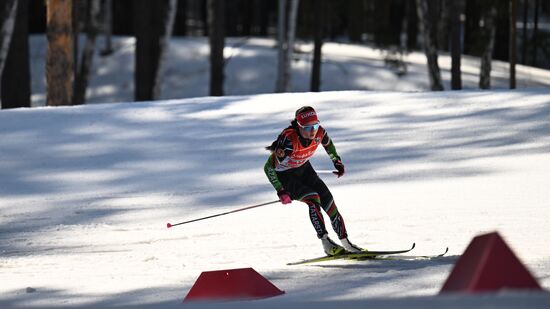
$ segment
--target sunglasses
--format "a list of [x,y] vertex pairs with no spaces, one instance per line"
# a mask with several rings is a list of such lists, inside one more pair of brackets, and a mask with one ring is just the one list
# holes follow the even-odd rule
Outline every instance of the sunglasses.
[[300,125],[298,122],[299,127],[306,131],[314,131],[318,129],[320,125],[319,123],[314,124],[310,125]]

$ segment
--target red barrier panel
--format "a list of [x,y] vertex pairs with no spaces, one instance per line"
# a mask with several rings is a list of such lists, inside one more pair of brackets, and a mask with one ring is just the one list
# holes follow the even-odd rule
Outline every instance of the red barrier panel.
[[469,293],[494,291],[505,288],[512,289],[527,289],[542,290],[541,286],[516,256],[502,238],[497,232],[476,236],[469,245],[464,253],[458,260],[449,276],[441,289],[441,293],[450,292],[465,292]]
[[183,301],[196,300],[232,300],[255,299],[266,298],[284,294],[284,292],[279,289],[265,278],[261,275],[251,268],[245,268],[241,269],[236,269],[203,272],[199,277]]

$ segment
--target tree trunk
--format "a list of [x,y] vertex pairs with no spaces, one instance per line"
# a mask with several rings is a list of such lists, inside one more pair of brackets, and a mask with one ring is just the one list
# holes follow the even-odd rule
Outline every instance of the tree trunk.
[[103,31],[105,35],[105,46],[101,53],[102,56],[106,56],[113,53],[112,40],[112,13],[113,9],[112,4],[112,0],[104,0],[103,7],[104,16],[103,17]]
[[29,4],[28,0],[18,0],[17,15],[13,34],[5,66],[3,71],[1,83],[2,91],[1,96],[2,108],[8,108],[31,107],[31,89],[30,62],[29,55],[28,32],[28,10]]
[[290,89],[292,74],[291,70],[292,68],[292,62],[294,49],[295,37],[296,33],[297,15],[299,3],[299,0],[290,0],[290,8],[289,15],[287,41],[288,39],[286,54],[286,58],[284,72],[285,77],[284,92],[288,92]]
[[[285,92],[289,91],[291,82],[291,66],[296,28],[297,15],[299,3],[299,0],[290,0],[290,6],[288,14],[288,25],[286,21],[286,0],[279,0],[279,66],[276,90],[276,92]],[[286,34],[286,38],[283,39],[284,34]]]
[[95,50],[95,44],[96,38],[99,28],[100,0],[89,0],[86,12],[86,41],[79,64],[79,68],[75,77],[75,86],[73,104],[77,105],[84,104],[86,100],[86,92],[88,85],[90,69],[92,65],[92,62]]
[[282,93],[280,92],[285,92],[285,87],[286,81],[284,81],[284,72],[286,65],[286,51],[288,47],[286,37],[286,12],[287,0],[278,0],[278,25],[277,29],[278,51],[278,61],[277,78],[275,92]]
[[528,10],[529,4],[528,0],[524,0],[523,3],[523,19],[522,24],[523,22],[522,37],[522,56],[521,61],[522,59],[522,64],[526,65],[527,63],[526,59],[528,42],[527,34],[528,14]]
[[157,1],[141,0],[134,1],[135,15],[136,46],[135,65],[135,101],[155,100],[159,98],[160,94],[162,67],[163,60],[172,31],[175,14],[176,6],[175,0],[161,0]]
[[496,30],[495,23],[494,25],[497,12],[495,5],[491,5],[484,19],[484,41],[486,44],[482,54],[481,61],[480,78],[479,85],[481,89],[490,89],[491,81],[491,66],[494,43]]
[[223,88],[224,82],[224,58],[225,36],[225,0],[208,0],[208,20],[210,32],[209,36],[210,46],[210,96],[223,96],[224,92]]
[[72,4],[72,0],[47,0],[47,30],[48,44],[46,64],[47,98],[46,104],[50,106],[71,105],[72,94],[73,90],[73,53]]
[[169,47],[169,44],[172,37],[173,29],[176,15],[177,11],[177,0],[167,0],[166,5],[162,19],[163,22],[160,37],[160,54],[158,62],[158,67],[156,71],[155,81],[153,91],[155,100],[156,99],[160,98],[161,92],[161,88],[166,65],[165,65]]
[[516,89],[516,67],[515,69],[517,59],[516,40],[516,27],[517,5],[517,0],[510,0],[510,29],[509,50],[510,78],[509,85],[510,89]]
[[461,25],[460,16],[463,10],[463,0],[447,0],[448,4],[447,8],[449,9],[450,16],[451,38],[451,56],[452,60],[451,73],[451,89],[456,90],[462,89],[461,72],[461,52],[462,48],[461,41]]
[[438,91],[443,90],[444,88],[442,83],[440,71],[437,60],[438,56],[436,47],[432,38],[430,34],[432,28],[432,24],[429,18],[428,11],[428,0],[417,0],[417,9],[418,15],[420,22],[420,31],[422,35],[423,39],[423,45],[424,49],[427,59],[428,73],[430,80],[430,86],[431,90]]
[[[0,8],[0,18],[1,23],[0,36],[0,80],[2,80],[2,76],[6,60],[9,51],[14,29],[17,14],[18,0],[5,0],[2,8]],[[0,100],[0,106],[2,106],[2,102]],[[0,93],[2,91],[0,87]]]
[[312,68],[311,78],[310,91],[315,92],[319,92],[321,83],[321,73],[322,53],[322,49],[324,33],[323,28],[324,18],[323,14],[325,9],[324,4],[324,0],[321,0],[313,3],[314,14],[313,18],[314,24],[313,26],[314,30],[314,46]]
[[537,63],[537,58],[538,46],[537,40],[538,28],[539,14],[540,0],[535,0],[534,17],[534,27],[532,37],[532,61],[531,65],[536,67]]

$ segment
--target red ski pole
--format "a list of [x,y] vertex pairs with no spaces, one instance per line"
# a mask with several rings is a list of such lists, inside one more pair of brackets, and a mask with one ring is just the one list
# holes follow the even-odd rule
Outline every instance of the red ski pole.
[[265,202],[267,203],[258,204],[241,208],[234,210],[209,216],[195,219],[178,223],[175,224],[167,223],[167,228],[170,228],[176,226],[198,221],[216,217],[233,213],[250,209],[268,205],[280,202],[279,200],[274,200],[276,201]]

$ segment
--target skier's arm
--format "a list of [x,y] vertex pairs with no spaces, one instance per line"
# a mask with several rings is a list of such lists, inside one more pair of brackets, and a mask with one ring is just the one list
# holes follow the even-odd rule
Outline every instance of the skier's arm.
[[331,160],[331,161],[335,162],[341,159],[336,150],[336,148],[334,144],[326,131],[324,131],[323,139],[322,140],[322,144],[325,149]]
[[326,132],[325,130],[322,141],[322,144],[333,163],[337,171],[332,172],[339,177],[343,176],[345,172],[345,168],[343,163],[342,162],[340,157],[337,152],[334,144]]
[[264,166],[264,171],[268,179],[275,189],[277,191],[281,190],[282,188],[282,184],[278,178],[275,168],[275,153],[272,153],[269,157],[267,161]]

